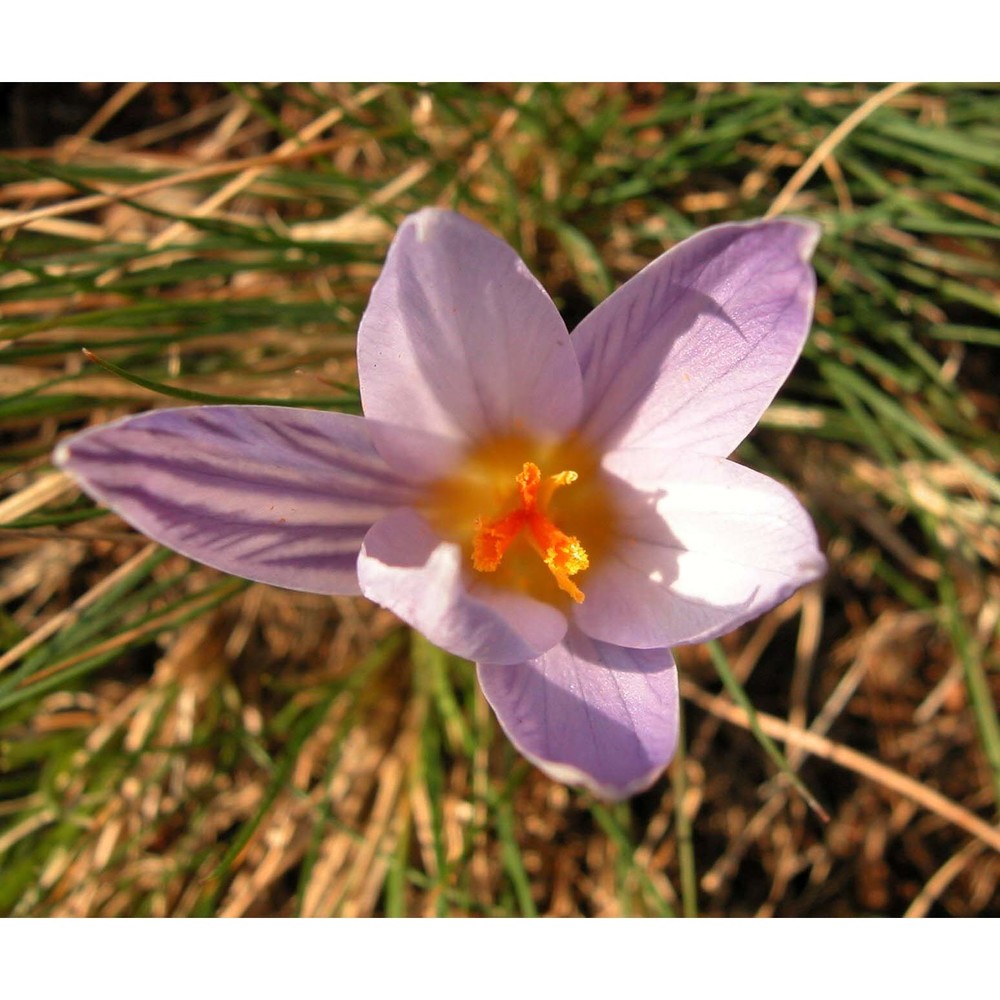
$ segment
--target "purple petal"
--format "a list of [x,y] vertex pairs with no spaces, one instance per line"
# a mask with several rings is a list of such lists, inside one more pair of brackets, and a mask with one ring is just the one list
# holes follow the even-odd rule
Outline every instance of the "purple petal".
[[467,442],[519,428],[544,435],[562,435],[576,426],[581,410],[581,378],[566,328],[550,298],[510,247],[470,220],[449,211],[426,209],[406,219],[396,235],[358,331],[358,358],[363,406],[366,416]]
[[494,663],[511,663],[538,655],[560,642],[568,626],[565,616],[555,608],[523,595],[468,580],[460,547],[440,540],[422,517],[412,509],[393,512],[374,526],[366,536],[357,568],[363,595],[391,610],[435,644],[459,656]]
[[677,674],[669,649],[636,650],[594,641],[571,626],[563,643],[543,655],[525,663],[510,665],[478,665],[479,681],[505,732],[520,752],[556,781],[585,785],[602,798],[620,800],[649,787],[673,756],[677,744],[679,713]]
[[412,489],[391,473],[371,443],[366,422],[356,415],[267,406],[206,406],[148,412],[80,433],[58,445],[54,461],[75,477],[84,490],[148,536],[193,559],[238,576],[291,589],[324,594],[359,594],[356,565],[363,538],[376,519],[413,498]]
[[594,310],[573,333],[572,340],[584,374],[584,432],[594,440],[621,447],[654,446],[728,456],[755,425],[796,362],[810,326],[816,280],[808,261],[821,232],[815,223],[790,219],[716,226],[698,234],[659,257]]
[[605,458],[606,469],[632,486],[621,486],[616,497],[620,509],[622,541],[587,572],[583,585],[587,599],[574,609],[576,624],[591,636],[604,641],[649,648],[695,642],[721,635],[779,604],[800,587],[822,575],[826,567],[810,517],[790,490],[762,475],[726,460],[692,455],[680,457],[657,450],[638,449],[613,453]]

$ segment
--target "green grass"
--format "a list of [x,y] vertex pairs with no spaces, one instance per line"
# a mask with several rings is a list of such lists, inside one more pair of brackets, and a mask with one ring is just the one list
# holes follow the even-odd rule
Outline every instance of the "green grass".
[[[10,513],[0,530],[0,914],[325,914],[444,915],[901,914],[914,905],[934,914],[996,914],[996,854],[976,855],[925,905],[919,893],[972,836],[885,781],[780,746],[692,703],[685,706],[685,745],[671,773],[630,803],[610,807],[549,782],[509,747],[477,689],[473,671],[363,602],[303,597],[231,580],[161,550],[138,556],[146,542],[72,490],[35,494],[56,441],[73,430],[155,405],[249,401],[359,410],[353,336],[395,226],[423,204],[449,205],[482,221],[517,248],[572,324],[665,248],[708,224],[763,216],[798,166],[878,86],[440,85],[232,85],[211,91],[149,85],[130,106],[150,126],[163,124],[163,98],[181,110],[164,139],[136,143],[115,121],[69,156],[36,107],[30,136],[9,135],[0,170],[0,501]],[[1000,186],[996,185],[999,91],[989,86],[927,85],[907,91],[863,120],[797,194],[790,211],[823,224],[815,327],[801,363],[738,458],[792,485],[815,516],[831,566],[813,625],[802,595],[718,644],[679,651],[685,683],[806,727],[829,714],[828,737],[921,782],[993,825],[1000,796],[1000,728],[997,721],[1000,528],[996,371]],[[340,118],[265,167],[253,165],[335,108]],[[242,189],[210,212],[197,207],[237,177]],[[824,824],[789,782],[799,782],[831,815]],[[109,86],[80,111],[82,124],[115,90]],[[126,190],[80,211],[73,199]]]

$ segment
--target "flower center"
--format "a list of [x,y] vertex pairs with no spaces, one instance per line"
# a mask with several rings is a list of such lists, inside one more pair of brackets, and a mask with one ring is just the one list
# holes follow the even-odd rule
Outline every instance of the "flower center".
[[579,539],[560,530],[547,515],[548,504],[556,489],[574,483],[578,478],[576,471],[564,471],[542,480],[540,469],[532,462],[525,462],[520,473],[515,477],[520,505],[506,514],[490,519],[476,517],[472,559],[475,570],[482,572],[495,572],[512,542],[523,532],[554,577],[560,589],[567,593],[578,603],[584,601],[584,594],[569,578],[589,567],[589,558]]
[[581,603],[585,596],[574,578],[603,558],[616,539],[619,518],[606,475],[600,470],[599,456],[583,440],[544,441],[517,432],[485,439],[469,451],[456,469],[448,476],[428,486],[422,510],[440,537],[461,545],[471,573],[484,584],[528,594],[538,600],[553,604],[567,598]]

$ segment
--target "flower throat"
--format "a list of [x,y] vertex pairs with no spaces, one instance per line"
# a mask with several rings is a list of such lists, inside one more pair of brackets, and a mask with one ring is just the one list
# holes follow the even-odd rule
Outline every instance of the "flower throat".
[[[428,492],[425,513],[442,536],[460,544],[474,571],[496,586],[523,592],[552,604],[560,591],[579,604],[585,593],[573,578],[588,569],[605,548],[615,520],[596,459],[581,442],[540,443],[520,434],[490,439],[469,452],[454,474],[434,484]],[[549,475],[551,469],[564,470]]]
[[574,483],[578,478],[576,471],[564,471],[549,477],[543,482],[538,466],[531,462],[525,462],[520,473],[515,477],[521,505],[507,514],[491,519],[476,517],[472,560],[475,569],[481,572],[492,572],[498,569],[505,552],[521,532],[525,532],[530,542],[551,572],[561,590],[567,593],[579,604],[584,600],[584,594],[569,578],[589,567],[589,557],[578,539],[561,531],[546,514],[548,503],[557,488]]

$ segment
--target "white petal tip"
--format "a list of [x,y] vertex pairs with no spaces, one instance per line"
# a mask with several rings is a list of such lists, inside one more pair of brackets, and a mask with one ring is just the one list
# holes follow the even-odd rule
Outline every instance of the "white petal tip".
[[669,760],[624,786],[602,784],[590,775],[571,765],[546,761],[540,759],[521,750],[522,755],[542,771],[551,779],[559,783],[576,787],[588,791],[600,800],[613,803],[623,801],[645,791],[652,786],[669,765]]
[[417,241],[421,243],[427,242],[431,235],[432,228],[440,219],[444,215],[449,214],[446,210],[430,207],[425,207],[412,215],[403,225],[411,224],[415,229]]
[[811,583],[824,577],[827,573],[829,569],[828,561],[822,553],[817,552],[813,558],[808,562],[804,569],[805,583]]
[[799,217],[788,217],[784,220],[798,225],[802,231],[801,241],[799,245],[800,257],[803,262],[809,262],[823,234],[822,225],[816,221]]

